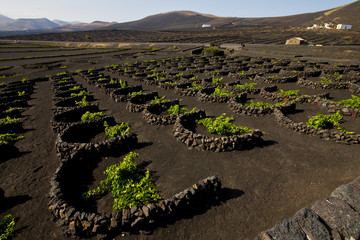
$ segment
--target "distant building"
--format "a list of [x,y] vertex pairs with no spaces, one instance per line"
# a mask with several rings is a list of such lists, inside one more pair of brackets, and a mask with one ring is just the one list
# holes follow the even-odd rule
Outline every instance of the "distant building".
[[209,24],[203,24],[202,27],[205,28],[210,28],[212,26]]
[[285,44],[288,45],[307,45],[307,41],[305,39],[298,37],[293,37],[295,38],[288,39]]
[[318,24],[313,24],[313,26],[309,27],[306,28],[308,29],[334,29],[338,26],[336,24],[328,23],[322,23]]
[[336,28],[336,29],[343,30],[350,30],[352,27],[352,25],[338,24]]

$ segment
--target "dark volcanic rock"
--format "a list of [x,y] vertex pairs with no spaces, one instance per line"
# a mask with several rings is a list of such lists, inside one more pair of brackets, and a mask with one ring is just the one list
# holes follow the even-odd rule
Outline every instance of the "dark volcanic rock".
[[295,215],[294,220],[296,220],[299,224],[302,230],[303,231],[304,231],[307,236],[308,240],[327,239],[331,240],[331,234],[328,228],[327,227],[320,218],[321,217],[317,216],[313,210],[306,208],[301,209],[303,210],[298,211]]
[[274,228],[273,228],[262,233],[257,239],[260,240],[264,239],[265,240],[275,239],[298,240],[307,240],[307,238],[305,234],[301,231],[301,228],[298,222],[292,219],[286,219],[282,221],[277,223]]
[[345,201],[353,208],[358,212],[360,212],[360,190],[354,189],[354,187],[350,184],[345,184],[347,185],[342,185],[335,190],[331,195],[331,197],[335,197],[344,201]]
[[360,215],[356,212],[344,201],[333,197],[329,197],[331,198],[318,200],[313,206],[312,208],[316,213],[316,214],[320,216],[330,228],[337,231],[344,237],[348,239],[359,239],[360,235]]

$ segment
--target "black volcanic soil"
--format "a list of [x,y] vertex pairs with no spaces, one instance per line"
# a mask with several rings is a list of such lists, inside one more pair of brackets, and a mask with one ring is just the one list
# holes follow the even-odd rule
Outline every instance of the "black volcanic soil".
[[[143,88],[148,91],[157,91],[160,95],[171,99],[182,98],[182,104],[190,108],[195,107],[205,110],[208,116],[218,116],[224,113],[235,118],[237,123],[264,131],[265,146],[245,151],[218,153],[190,150],[172,136],[172,126],[156,126],[147,124],[142,118],[141,113],[130,113],[125,109],[126,103],[117,103],[93,85],[89,85],[82,77],[76,75],[75,80],[92,93],[99,105],[100,109],[110,116],[114,116],[117,122],[127,121],[144,147],[134,150],[140,154],[139,162],[148,162],[148,168],[157,176],[156,183],[162,197],[166,198],[187,188],[199,180],[216,174],[223,183],[222,203],[204,211],[199,211],[183,219],[168,222],[155,229],[151,235],[115,236],[116,239],[253,239],[259,233],[275,225],[278,221],[291,216],[301,208],[311,206],[317,199],[329,196],[332,191],[341,184],[347,183],[359,176],[360,170],[359,156],[360,150],[359,145],[344,145],[293,132],[278,125],[273,116],[255,117],[247,117],[234,114],[225,104],[200,102],[194,97],[184,97],[176,95],[173,91],[143,84]],[[47,208],[50,179],[59,165],[59,161],[54,148],[56,136],[50,126],[50,120],[53,114],[52,92],[50,82],[37,82],[29,103],[29,107],[23,112],[24,139],[16,143],[22,155],[0,162],[0,186],[5,192],[5,203],[1,204],[0,217],[10,213],[16,218],[15,233],[14,239],[63,239],[62,230],[52,220],[52,216]],[[21,55],[22,59],[0,61],[0,67],[13,66],[10,70],[0,70],[0,74],[21,74],[12,78],[1,78],[0,82],[18,81],[25,77],[32,79],[43,77],[64,71],[73,72],[78,69],[101,68],[106,65],[190,55],[189,50],[200,45],[179,45],[183,51],[176,51],[170,48],[173,44],[167,45],[155,45],[160,51],[153,52],[148,45],[136,45],[136,48],[107,53],[92,53],[103,49],[82,50],[93,54],[69,57],[62,54],[71,54],[70,50],[47,52],[54,57],[26,59],[34,52],[14,53],[14,59]],[[344,64],[359,64],[359,58],[355,56],[344,56],[340,54],[333,58],[333,48],[323,48],[323,54],[309,56],[309,47],[299,47],[291,53],[293,59],[296,52],[315,61],[339,62],[344,57]],[[290,55],[284,54],[285,45],[277,48],[272,45],[262,45],[261,49],[249,45],[248,50],[242,50],[236,53],[246,56],[262,56],[276,58],[285,58]],[[122,157],[103,159],[93,173],[93,187],[104,177],[102,173],[107,166],[122,160]],[[98,211],[109,211],[112,205],[111,197],[107,196],[97,203]],[[308,113],[312,116],[313,110],[305,105],[302,113],[293,120],[301,121]],[[358,120],[347,119],[349,128],[358,125]],[[320,94],[325,90],[309,89],[308,94]],[[140,84],[130,78],[120,77],[133,85]],[[17,46],[17,44],[2,44],[1,46]],[[291,85],[283,89],[294,89]],[[11,53],[6,53],[7,58],[11,57]],[[307,92],[302,86],[300,91]]]
[[349,31],[329,30],[319,29],[321,30],[308,30],[304,28],[278,27],[245,27],[243,28],[202,29],[184,31],[138,31],[132,30],[92,31],[80,32],[58,33],[42,34],[8,37],[1,37],[4,39],[53,41],[96,42],[160,42],[183,43],[207,43],[211,42],[224,43],[233,43],[238,44],[242,43],[249,44],[284,44],[287,39],[294,37],[300,37],[307,40],[311,44],[336,45],[360,45],[359,37],[360,33],[354,30]]

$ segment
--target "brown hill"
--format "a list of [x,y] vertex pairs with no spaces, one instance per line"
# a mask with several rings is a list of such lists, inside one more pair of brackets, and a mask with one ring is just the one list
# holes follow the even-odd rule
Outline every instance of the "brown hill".
[[84,23],[72,24],[64,25],[57,29],[59,33],[60,32],[64,32],[81,31],[86,31],[97,30],[95,29],[111,26],[117,24],[117,22],[109,22],[95,21],[91,23]]
[[203,14],[191,11],[175,11],[173,12],[168,12],[154,15],[146,17],[140,20],[129,22],[116,24],[104,29],[119,30],[157,30],[178,29],[182,29],[198,27],[205,23],[215,19],[220,18],[212,15]]
[[18,19],[14,21],[12,21],[6,24],[1,30],[2,31],[19,31],[24,30],[22,31],[30,30],[49,29],[59,27],[59,25],[53,22],[46,18],[42,18],[38,19]]
[[295,26],[303,27],[311,25],[315,23],[331,22],[336,24],[340,23],[353,25],[354,30],[360,30],[360,19],[358,16],[360,13],[360,0],[358,1],[335,8],[323,11],[317,12],[278,17],[250,18],[220,17],[188,11],[179,11],[163,13],[150,16],[137,21],[116,24],[101,29],[106,30],[179,30],[199,28],[204,24],[209,24],[213,27],[220,28],[228,27],[263,26]]
[[322,11],[320,16],[314,19],[313,22],[308,22],[307,21],[308,25],[315,22],[320,23],[333,23],[338,24],[340,23],[353,25],[353,29],[358,30],[360,30],[360,1],[358,0],[358,1],[345,5],[332,9],[326,11]]

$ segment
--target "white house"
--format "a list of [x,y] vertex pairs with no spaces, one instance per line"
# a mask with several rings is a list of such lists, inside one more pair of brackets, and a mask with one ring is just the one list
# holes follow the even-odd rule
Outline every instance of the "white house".
[[336,29],[340,29],[341,30],[345,29],[346,30],[350,30],[352,27],[352,25],[338,24]]
[[212,26],[209,24],[203,24],[202,27],[205,28],[210,28]]

